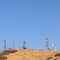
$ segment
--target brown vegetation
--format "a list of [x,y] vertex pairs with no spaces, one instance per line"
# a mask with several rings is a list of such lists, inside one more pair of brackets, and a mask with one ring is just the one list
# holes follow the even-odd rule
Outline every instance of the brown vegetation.
[[60,60],[60,51],[55,51],[49,50],[45,51],[47,50],[35,50],[23,49],[9,49],[11,50],[6,50],[0,53],[0,60]]

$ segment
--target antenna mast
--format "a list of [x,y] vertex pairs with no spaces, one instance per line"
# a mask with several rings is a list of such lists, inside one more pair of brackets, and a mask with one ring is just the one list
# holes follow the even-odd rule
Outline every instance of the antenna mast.
[[6,51],[6,40],[4,40],[4,48]]
[[16,48],[16,38],[14,38],[13,44],[13,48]]
[[53,45],[53,50],[56,50],[56,46],[54,42]]
[[23,49],[27,49],[25,40],[23,43]]
[[16,48],[16,40],[14,40],[13,43],[13,48]]
[[46,39],[46,47],[48,51],[49,49],[49,41],[47,37]]

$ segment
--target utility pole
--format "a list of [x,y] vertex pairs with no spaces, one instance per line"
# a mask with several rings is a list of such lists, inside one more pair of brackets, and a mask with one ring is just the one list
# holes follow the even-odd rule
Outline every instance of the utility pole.
[[4,48],[6,51],[6,40],[4,40]]
[[46,39],[46,47],[48,51],[49,49],[49,41],[47,37]]
[[23,43],[23,49],[27,49],[25,40]]

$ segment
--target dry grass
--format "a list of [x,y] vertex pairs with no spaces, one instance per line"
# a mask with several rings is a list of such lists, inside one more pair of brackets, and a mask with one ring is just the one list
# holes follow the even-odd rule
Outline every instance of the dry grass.
[[47,51],[43,50],[45,51],[39,50],[35,50],[23,49],[14,49],[10,50],[7,50],[0,53],[0,60],[60,60],[60,51],[53,51],[51,50]]

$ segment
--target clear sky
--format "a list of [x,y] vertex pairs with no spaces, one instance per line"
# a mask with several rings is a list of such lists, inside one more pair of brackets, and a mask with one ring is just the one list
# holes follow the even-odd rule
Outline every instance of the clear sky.
[[20,48],[22,48],[23,42],[24,41],[26,41],[28,48],[33,49],[46,49],[45,46],[45,40],[47,36],[49,39],[50,47],[52,50],[52,44],[55,42],[57,49],[60,49],[60,45],[59,47],[60,43],[60,0],[0,0],[0,49],[4,49],[3,46],[4,46],[3,41],[6,40],[7,42],[7,48],[9,48],[13,47],[13,41],[15,38],[16,42],[16,46]]

